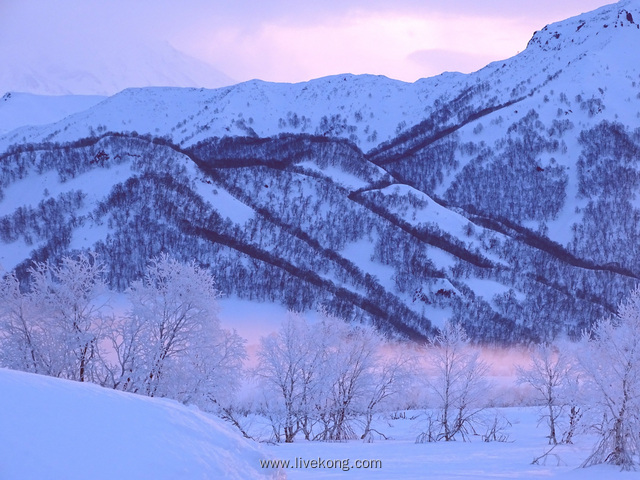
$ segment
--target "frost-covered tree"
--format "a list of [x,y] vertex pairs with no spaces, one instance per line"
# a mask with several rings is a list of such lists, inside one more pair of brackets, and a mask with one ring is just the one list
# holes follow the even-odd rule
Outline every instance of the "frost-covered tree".
[[547,344],[541,344],[531,354],[531,363],[529,368],[517,367],[517,382],[521,384],[525,383],[531,385],[536,393],[536,400],[543,405],[544,411],[541,416],[541,420],[546,420],[549,427],[549,444],[558,444],[558,421],[565,409],[575,397],[575,393],[577,386],[577,373],[570,356],[553,345]]
[[64,257],[59,264],[35,263],[30,272],[29,291],[23,292],[16,274],[7,274],[0,278],[0,366],[80,381],[88,381],[116,389],[152,396],[165,396],[212,411],[228,409],[241,378],[245,354],[244,341],[236,333],[222,328],[217,316],[219,295],[211,275],[193,263],[184,264],[165,255],[151,260],[144,278],[133,283],[126,296],[131,306],[126,315],[109,314],[110,295],[102,279],[104,267],[95,254],[81,254],[76,257]]
[[228,402],[238,385],[245,356],[244,342],[236,333],[223,329],[219,324],[217,299],[219,295],[212,275],[192,262],[185,264],[164,255],[150,261],[143,279],[133,283],[127,294],[131,308],[126,318],[113,320],[110,338],[116,354],[116,362],[108,367],[113,387],[152,396],[164,396],[199,405],[207,410]]
[[432,441],[454,441],[458,435],[463,439],[467,439],[469,434],[473,432],[474,421],[486,404],[487,381],[486,376],[488,365],[479,359],[479,352],[472,347],[462,326],[448,321],[428,346],[427,355],[431,370],[428,380],[428,385],[435,401],[436,418],[430,427],[431,432],[421,435],[420,439]]
[[101,343],[104,333],[102,329],[102,316],[108,301],[107,289],[102,279],[104,267],[94,254],[81,254],[76,258],[64,257],[58,265],[47,262],[36,262],[30,271],[31,275],[30,291],[27,302],[37,309],[36,317],[40,317],[38,327],[43,346],[40,352],[47,352],[48,360],[45,372],[50,375],[80,381],[94,381],[99,363]]
[[260,380],[264,397],[263,412],[270,419],[275,437],[278,442],[283,436],[285,442],[293,442],[298,433],[303,433],[306,440],[342,440],[356,438],[355,419],[365,414],[365,437],[371,433],[371,418],[393,395],[397,394],[396,383],[401,386],[400,377],[406,364],[397,359],[384,362],[381,352],[383,338],[372,329],[361,325],[350,325],[321,311],[320,321],[311,323],[297,314],[289,314],[278,332],[262,339],[258,355],[259,365],[254,372]]
[[30,296],[22,293],[20,289],[20,283],[14,273],[8,273],[0,281],[0,365],[14,369],[43,374],[49,374],[51,362],[50,342],[47,342],[46,331],[42,316]]
[[416,359],[407,346],[402,347],[398,346],[399,350],[391,354],[381,356],[371,374],[373,381],[366,386],[366,392],[364,396],[364,431],[361,438],[368,442],[372,442],[374,433],[385,436],[372,428],[372,422],[375,414],[388,411],[400,404],[402,396],[410,389],[414,379],[416,364]]
[[102,277],[104,269],[94,254],[81,254],[76,257],[65,257],[57,264],[47,262],[35,263],[30,270],[29,291],[22,292],[19,281],[14,273],[5,275],[0,282],[0,363],[7,367],[42,374],[81,381],[96,381],[100,371],[101,343],[104,333],[102,326],[102,317],[108,302],[108,296]]
[[312,405],[321,371],[322,349],[312,341],[313,332],[305,319],[297,313],[289,313],[278,332],[261,339],[258,355],[259,365],[255,372],[262,380],[264,390],[278,399],[272,401],[269,409],[272,416],[276,415],[276,411],[280,411],[282,417],[278,423],[282,426],[286,443],[292,442],[299,431],[303,430],[308,440],[310,433],[310,417]]
[[593,453],[584,461],[583,466],[607,463],[621,466],[625,470],[630,470],[640,462],[640,286],[634,290],[626,301],[620,304],[617,314],[612,318],[602,320],[596,324],[591,333],[583,338],[579,358],[587,385],[587,392],[593,403],[592,408],[593,418],[592,427],[600,436]]
[[325,349],[323,378],[324,382],[324,401],[317,406],[323,429],[316,437],[323,440],[348,440],[356,437],[352,424],[353,419],[361,413],[368,398],[368,390],[376,380],[374,373],[380,360],[380,350],[382,339],[373,329],[363,326],[349,326],[339,319],[325,315],[319,327],[323,333],[323,344]]

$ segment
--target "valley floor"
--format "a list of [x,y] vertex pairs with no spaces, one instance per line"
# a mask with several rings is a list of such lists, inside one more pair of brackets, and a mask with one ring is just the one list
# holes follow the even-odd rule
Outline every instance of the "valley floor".
[[[511,407],[487,411],[489,418],[505,418],[511,425],[501,433],[508,434],[507,442],[483,442],[479,436],[468,442],[415,443],[415,439],[425,428],[425,411],[409,411],[379,418],[373,427],[389,439],[376,438],[372,444],[358,440],[332,443],[299,440],[292,444],[259,443],[246,440],[233,428],[213,416],[171,400],[141,397],[96,386],[8,370],[0,369],[0,476],[2,480],[104,479],[135,480],[146,478],[161,480],[222,479],[285,479],[297,480],[320,479],[431,479],[443,480],[470,479],[630,479],[639,477],[639,472],[621,472],[614,466],[600,466],[584,469],[578,468],[591,451],[595,438],[589,435],[577,435],[574,445],[560,445],[539,465],[531,465],[532,459],[543,454],[548,448],[544,423],[538,426],[538,409],[534,407]],[[270,428],[263,417],[248,417],[241,420],[251,435],[266,440],[270,435]],[[290,468],[272,468],[274,461],[290,461]]]
[[[620,472],[619,468],[611,466],[597,466],[584,469],[578,467],[590,453],[595,440],[594,436],[584,435],[577,436],[573,445],[558,445],[541,465],[533,465],[531,461],[549,449],[545,435],[545,424],[538,425],[538,408],[501,408],[496,411],[512,423],[506,432],[509,436],[507,442],[484,442],[478,437],[469,442],[447,442],[415,444],[415,439],[421,432],[421,418],[410,420],[410,416],[421,412],[407,412],[407,418],[385,421],[377,426],[381,432],[391,438],[376,440],[372,443],[353,441],[342,443],[331,443],[298,441],[292,444],[266,445],[263,450],[277,460],[290,461],[290,466],[284,470],[288,479],[297,480],[342,478],[351,480],[392,479],[416,480],[421,479],[439,480],[470,479],[590,479],[617,478],[624,479],[638,478],[639,472]],[[324,468],[311,468],[312,460],[323,461]],[[361,461],[365,467],[368,463],[371,468],[356,468],[355,461]]]

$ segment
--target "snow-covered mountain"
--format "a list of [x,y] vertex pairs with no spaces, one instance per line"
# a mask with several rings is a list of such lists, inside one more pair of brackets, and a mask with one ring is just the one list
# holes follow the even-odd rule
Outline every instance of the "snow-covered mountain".
[[88,46],[76,46],[72,55],[62,53],[50,52],[40,54],[6,51],[0,52],[3,67],[0,73],[0,94],[7,92],[22,92],[43,95],[112,95],[126,88],[156,86],[217,88],[235,83],[232,79],[212,66],[178,51],[167,43],[148,44],[138,43],[133,45],[119,43],[118,38],[111,38],[111,49],[97,54]]
[[25,125],[46,125],[60,120],[72,114],[89,109],[108,97],[96,95],[59,95],[55,96],[8,92],[0,98],[0,134],[8,132]]
[[[2,140],[3,146],[26,134],[28,140],[41,141],[45,136],[57,141],[66,141],[85,136],[102,126],[109,131],[132,131],[170,137],[175,144],[187,145],[212,136],[254,135],[264,137],[289,132],[350,139],[366,152],[434,115],[441,116],[441,106],[464,103],[464,110],[449,121],[464,120],[465,113],[494,109],[528,100],[521,106],[536,105],[552,90],[568,90],[603,97],[597,88],[607,86],[609,96],[617,96],[628,90],[628,81],[637,69],[630,49],[638,42],[637,0],[625,0],[590,13],[548,26],[535,33],[526,50],[510,59],[493,63],[473,74],[446,73],[410,84],[378,76],[337,75],[297,84],[276,84],[255,80],[216,90],[196,89],[129,89],[114,96],[100,106],[44,129],[22,131]],[[607,81],[607,85],[594,85],[597,78]],[[631,111],[623,120],[634,120]],[[588,69],[591,79],[583,77]]]
[[378,76],[339,75],[297,84],[276,84],[255,80],[215,90],[175,88],[154,88],[128,89],[109,98],[104,104],[60,121],[45,129],[24,128],[0,139],[0,145],[6,146],[25,136],[30,141],[39,141],[47,137],[56,141],[67,141],[89,135],[91,131],[132,131],[170,137],[173,142],[187,146],[213,136],[250,136],[267,137],[289,132],[350,139],[366,150],[394,137],[402,131],[425,118],[431,102],[457,84],[458,80],[465,77],[461,74],[444,74],[440,76],[410,84]]
[[24,273],[32,259],[54,258],[81,248],[96,249],[108,265],[111,287],[123,290],[140,273],[149,257],[168,250],[211,267],[223,292],[245,299],[276,302],[298,311],[322,306],[346,319],[367,321],[410,337],[426,336],[450,316],[462,322],[473,337],[490,342],[538,341],[562,335],[577,336],[588,324],[609,313],[640,278],[640,166],[640,66],[632,60],[640,43],[640,1],[626,0],[536,31],[525,52],[469,75],[446,74],[408,84],[381,77],[340,75],[292,85],[254,81],[215,90],[167,88],[128,89],[86,110],[49,125],[22,127],[0,137],[1,171],[0,263]]

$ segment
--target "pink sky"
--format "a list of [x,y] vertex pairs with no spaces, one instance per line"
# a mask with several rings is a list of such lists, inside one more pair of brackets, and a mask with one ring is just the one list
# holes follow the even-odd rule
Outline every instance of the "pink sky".
[[167,41],[178,50],[209,63],[239,82],[254,78],[272,81],[296,82],[339,73],[371,73],[411,82],[446,71],[472,72],[491,62],[513,56],[524,49],[533,32],[547,24],[594,9],[605,4],[607,0],[484,0],[451,0],[447,2],[431,0],[321,0],[184,0],[180,2],[165,0],[56,0],[0,0],[0,58],[11,56],[34,62],[42,53],[51,58],[81,59],[157,41]]

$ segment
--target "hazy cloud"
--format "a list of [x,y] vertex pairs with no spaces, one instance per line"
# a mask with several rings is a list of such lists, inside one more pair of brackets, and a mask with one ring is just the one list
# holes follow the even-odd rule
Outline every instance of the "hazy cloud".
[[[165,41],[189,55],[212,64],[218,69],[239,80],[254,78],[279,81],[298,81],[320,76],[345,72],[381,74],[410,81],[440,71],[467,68],[488,60],[498,60],[522,50],[533,32],[546,24],[596,8],[603,0],[540,0],[533,2],[494,0],[452,0],[446,3],[439,0],[325,0],[321,2],[304,0],[187,0],[180,2],[165,0],[55,0],[1,0],[0,5],[0,60],[36,64],[44,57],[53,62],[65,60],[81,64],[99,56],[110,57],[122,50]],[[441,50],[452,50],[456,55],[438,55]]]

